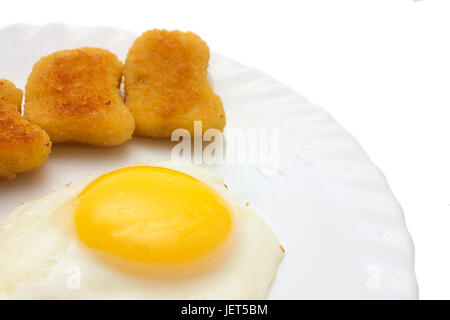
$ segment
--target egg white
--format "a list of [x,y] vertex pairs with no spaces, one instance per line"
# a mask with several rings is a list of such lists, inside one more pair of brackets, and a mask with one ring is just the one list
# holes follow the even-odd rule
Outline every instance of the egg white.
[[164,167],[180,171],[199,179],[215,189],[227,201],[234,215],[235,241],[225,260],[200,274],[176,279],[161,279],[123,271],[97,258],[94,250],[87,247],[79,240],[74,229],[73,204],[79,194],[100,175],[92,176],[75,183],[68,184],[63,188],[37,200],[26,203],[10,214],[0,226],[0,299],[261,299],[266,298],[283,256],[279,241],[263,220],[252,210],[233,197],[224,185],[223,181],[208,170],[198,166],[168,162],[155,162],[145,161],[138,164]]

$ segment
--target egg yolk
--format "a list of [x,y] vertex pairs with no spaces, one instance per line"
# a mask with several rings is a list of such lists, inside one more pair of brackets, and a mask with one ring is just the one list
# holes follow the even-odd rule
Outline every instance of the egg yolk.
[[207,256],[226,243],[232,229],[233,222],[231,211],[223,198],[213,189],[206,184],[184,173],[165,168],[145,166],[120,169],[102,176],[91,184],[80,194],[75,214],[76,229],[82,241],[89,247],[137,262],[164,264],[180,264],[193,261]]

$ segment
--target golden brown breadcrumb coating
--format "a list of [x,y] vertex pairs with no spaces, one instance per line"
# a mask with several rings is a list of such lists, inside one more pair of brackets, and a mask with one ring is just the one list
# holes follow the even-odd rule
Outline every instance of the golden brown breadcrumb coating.
[[85,47],[77,49],[59,51],[41,58],[34,66],[26,84],[25,97],[24,116],[32,122],[46,130],[54,143],[65,142],[75,142],[99,146],[113,146],[121,144],[130,139],[134,131],[135,123],[132,115],[121,99],[119,91],[123,70],[123,65],[114,54],[106,50],[98,48]]
[[128,53],[125,65],[125,102],[135,117],[137,134],[157,138],[169,138],[174,130],[178,128],[186,128],[193,134],[193,122],[201,119],[203,131],[210,128],[223,129],[226,123],[224,110],[220,97],[214,93],[207,79],[207,69],[210,56],[208,46],[202,39],[192,32],[187,32],[159,30],[152,30],[146,32],[136,39]]
[[37,126],[24,119],[20,113],[23,92],[8,80],[0,79],[0,177],[10,179],[14,178],[17,173],[25,172],[40,167],[46,160],[51,150],[51,143],[49,137],[46,132]]

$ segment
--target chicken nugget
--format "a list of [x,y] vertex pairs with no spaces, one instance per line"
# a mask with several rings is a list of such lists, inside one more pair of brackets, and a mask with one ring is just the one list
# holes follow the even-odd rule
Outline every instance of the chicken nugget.
[[192,32],[187,32],[159,30],[152,30],[146,32],[136,39],[128,53],[125,65],[125,98],[126,104],[135,117],[136,123],[136,134],[156,138],[170,138],[173,131],[178,128],[186,128],[193,134],[194,121],[202,121],[202,131],[212,128],[223,130],[226,122],[224,109],[220,97],[214,93],[207,79],[207,71],[210,55],[208,46],[202,39]]
[[23,93],[20,89],[16,88],[14,84],[7,80],[0,79],[0,177],[8,179],[14,178],[16,174],[39,168],[46,160],[51,150],[51,143],[48,134],[43,130],[22,117],[20,111]]
[[121,99],[119,89],[123,72],[123,65],[114,54],[104,49],[88,47],[59,51],[43,57],[34,65],[26,85],[25,97],[24,116],[47,131],[51,139],[55,143],[73,142],[98,146],[112,146],[119,145],[130,139],[134,131],[135,125],[134,118]]

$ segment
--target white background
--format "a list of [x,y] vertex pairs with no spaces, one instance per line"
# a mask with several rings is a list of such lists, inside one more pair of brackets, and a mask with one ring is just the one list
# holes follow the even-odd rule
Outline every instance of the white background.
[[0,26],[18,22],[41,24],[51,22],[63,22],[86,26],[109,25],[140,33],[148,29],[157,28],[177,29],[194,31],[207,41],[213,51],[230,57],[242,63],[261,69],[300,92],[311,101],[321,106],[354,135],[372,159],[386,175],[393,191],[404,209],[406,221],[416,247],[416,269],[421,299],[450,299],[450,144],[450,2],[446,0],[367,0],[251,1],[247,0],[207,1],[149,1],[96,1],[92,0],[62,1],[16,1],[3,2],[0,12]]

